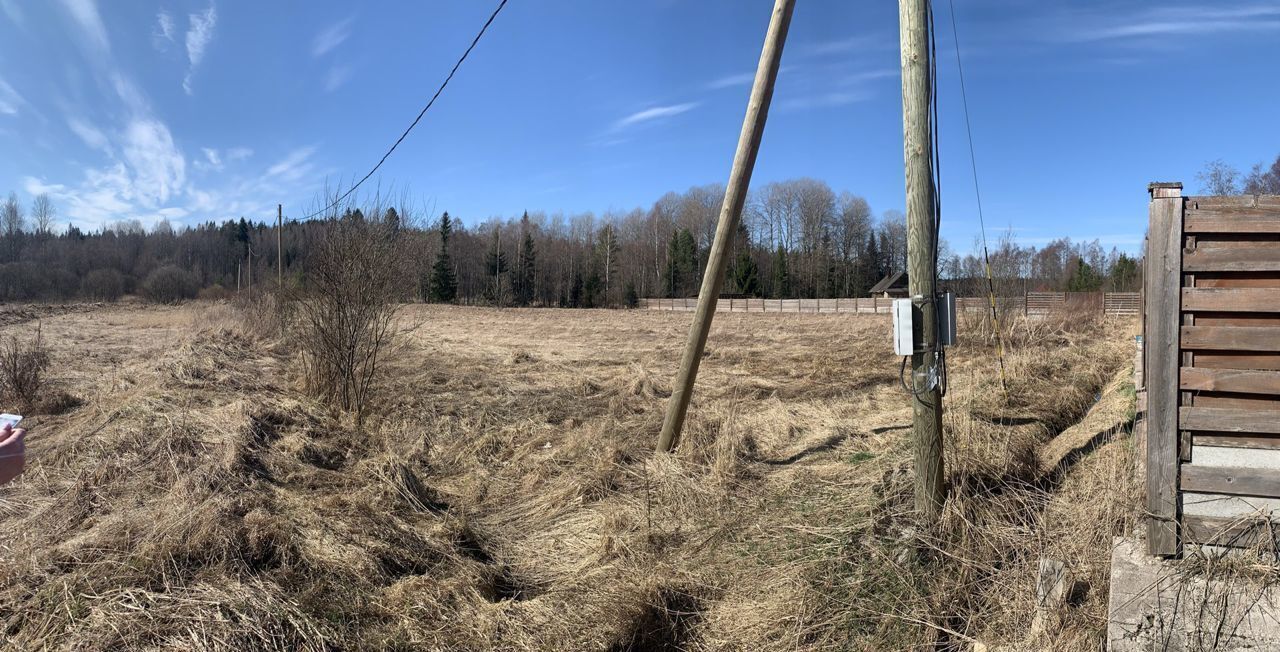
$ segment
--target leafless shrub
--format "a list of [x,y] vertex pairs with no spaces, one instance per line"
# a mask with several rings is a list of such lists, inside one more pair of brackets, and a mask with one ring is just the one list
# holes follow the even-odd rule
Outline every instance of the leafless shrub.
[[399,304],[405,293],[410,248],[400,230],[402,216],[395,222],[384,220],[384,208],[376,203],[359,211],[348,210],[340,217],[331,218],[309,259],[305,282],[293,302],[301,332],[298,341],[303,358],[306,389],[313,395],[341,409],[354,411],[359,419],[365,414],[380,364],[393,342],[396,330],[395,319]]
[[41,391],[44,386],[44,373],[49,365],[49,355],[44,346],[40,330],[38,327],[34,338],[27,342],[20,341],[17,336],[10,336],[7,341],[0,346],[0,393],[6,401],[16,403],[22,411],[28,410],[37,404],[41,397]]
[[194,277],[187,271],[172,265],[168,265],[157,269],[150,273],[143,282],[142,293],[151,302],[170,304],[197,297],[198,284]]
[[116,302],[124,293],[124,277],[118,270],[107,268],[91,270],[86,276],[81,286],[81,292],[88,298],[99,301]]

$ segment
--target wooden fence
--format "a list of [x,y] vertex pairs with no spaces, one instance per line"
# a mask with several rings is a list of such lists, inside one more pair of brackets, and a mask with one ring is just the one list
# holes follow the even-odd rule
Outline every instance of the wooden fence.
[[[1108,315],[1139,315],[1141,303],[1140,293],[1079,293],[1049,292],[1045,293],[1029,293],[1022,297],[997,297],[998,306],[1002,313],[1019,312],[1029,315],[1045,315],[1060,311],[1080,312],[1090,311]],[[737,298],[721,298],[717,304],[717,312],[746,312],[848,314],[891,314],[892,299],[884,298],[772,299]],[[652,310],[677,311],[696,311],[697,297],[671,299],[661,298],[641,299],[640,307]],[[957,297],[957,310],[966,313],[984,313],[989,310],[989,299],[985,297]]]
[[1280,196],[1181,197],[1181,184],[1152,184],[1146,267],[1144,373],[1147,392],[1146,478],[1149,552],[1160,555],[1175,555],[1186,542],[1236,546],[1278,542],[1272,510],[1280,510]]

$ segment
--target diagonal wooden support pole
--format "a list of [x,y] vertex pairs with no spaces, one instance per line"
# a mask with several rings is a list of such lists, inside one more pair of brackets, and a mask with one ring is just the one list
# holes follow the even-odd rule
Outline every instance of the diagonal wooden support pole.
[[677,443],[685,419],[698,369],[724,278],[729,244],[739,224],[766,121],[767,115],[794,6],[794,0],[776,0],[757,70],[718,222],[715,236],[700,290],[696,312],[657,446],[659,452],[670,452]]

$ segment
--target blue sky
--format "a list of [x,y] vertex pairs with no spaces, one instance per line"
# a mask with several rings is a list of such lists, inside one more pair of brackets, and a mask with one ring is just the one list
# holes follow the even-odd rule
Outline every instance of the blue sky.
[[[120,218],[186,223],[228,217],[269,218],[280,201],[290,217],[304,215],[326,183],[335,189],[367,171],[421,107],[492,9],[495,2],[107,2],[103,0],[0,1],[0,191],[15,190],[25,203],[37,192],[49,192],[63,221],[91,229]],[[1280,59],[1280,3],[1092,1],[955,0],[989,233],[1012,228],[1020,242],[1034,244],[1062,235],[1135,249],[1145,228],[1147,181],[1182,180],[1195,192],[1195,173],[1211,158],[1245,168],[1280,154],[1276,61]],[[726,179],[771,3],[767,0],[512,0],[432,111],[382,169],[379,184],[472,223],[529,209],[573,213],[646,207],[664,192]],[[753,184],[808,175],[866,197],[877,213],[904,206],[896,3],[799,0]],[[978,231],[947,4],[938,4],[944,234],[959,251],[967,251]]]

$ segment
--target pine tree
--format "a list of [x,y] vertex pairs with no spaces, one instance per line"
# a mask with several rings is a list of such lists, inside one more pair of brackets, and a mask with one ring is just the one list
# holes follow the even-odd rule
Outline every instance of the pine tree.
[[441,217],[439,229],[441,238],[441,249],[434,266],[429,289],[430,300],[434,302],[447,303],[454,301],[457,294],[457,281],[449,253],[449,239],[452,229],[451,223],[448,213],[444,212]]
[[788,268],[788,264],[786,252],[782,245],[779,245],[775,253],[773,263],[773,298],[784,298],[791,295],[791,280]]
[[527,212],[525,212],[521,220],[521,231],[523,235],[523,240],[517,254],[516,266],[513,271],[513,289],[517,305],[529,305],[533,301],[535,294],[535,265],[536,255],[531,226]]
[[389,232],[392,237],[396,237],[399,233],[402,225],[400,216],[394,207],[389,207],[384,214],[384,220],[387,226]]
[[680,241],[679,232],[673,232],[668,248],[667,257],[667,263],[662,280],[666,290],[667,298],[676,298],[683,285],[684,280],[681,272],[681,266],[678,261],[680,256]]
[[506,280],[508,269],[506,255],[502,248],[501,233],[500,227],[495,227],[492,245],[486,257],[486,265],[488,273],[489,283],[485,293],[488,300],[498,306],[506,305],[509,298],[509,289]]
[[624,304],[626,308],[633,309],[638,307],[639,303],[639,297],[633,280],[628,280],[625,287],[624,296]]
[[760,287],[758,275],[758,267],[747,250],[741,250],[730,271],[731,275],[732,286],[736,293],[752,296],[760,296]]
[[599,281],[603,295],[600,304],[609,305],[612,298],[611,288],[613,279],[616,278],[616,273],[620,248],[614,227],[610,224],[606,224],[601,230],[598,239],[595,255],[595,273]]

